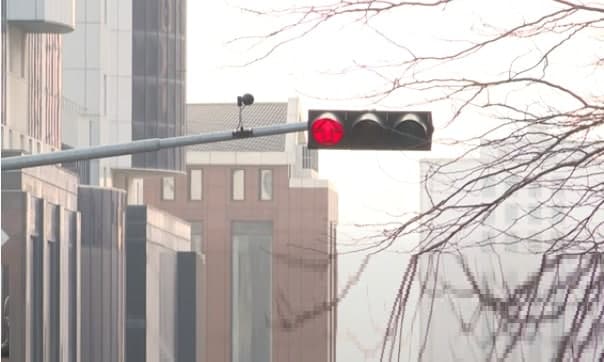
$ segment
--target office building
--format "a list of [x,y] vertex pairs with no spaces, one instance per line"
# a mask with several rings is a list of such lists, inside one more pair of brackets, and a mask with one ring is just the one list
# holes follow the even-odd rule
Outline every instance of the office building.
[[46,166],[2,173],[2,231],[9,237],[2,247],[3,302],[3,316],[8,322],[8,346],[9,360],[29,362],[44,361],[80,361],[79,346],[80,327],[79,320],[80,300],[79,296],[80,268],[80,215],[77,209],[77,176],[59,167]]
[[74,2],[69,0],[2,0],[2,14],[1,71],[2,75],[1,106],[1,131],[2,149],[10,149],[21,150],[27,153],[38,153],[61,149],[61,120],[62,90],[61,83],[62,71],[61,67],[63,35],[74,30]]
[[[185,82],[186,46],[185,42],[186,26],[186,0],[132,0],[132,139],[163,138],[183,135],[185,124]],[[184,159],[181,148],[172,148],[132,155],[132,167],[183,171]]]
[[[118,143],[147,138],[159,138],[182,135],[184,128],[185,80],[185,11],[186,1],[182,0],[78,0],[76,16],[76,30],[65,37],[63,69],[66,112],[79,107],[79,114],[66,114],[63,130],[64,143],[72,147]],[[90,172],[90,184],[110,186],[111,169],[131,167],[182,171],[183,163],[180,148],[91,161]]]
[[[77,176],[59,167],[48,166],[2,173],[2,229],[7,238],[2,248],[3,302],[3,321],[9,326],[3,334],[7,354],[10,361],[79,361],[79,296],[77,287],[80,275],[79,266],[79,214],[77,210]],[[61,80],[62,36],[74,30],[74,2],[69,0],[2,0],[1,97],[1,139],[3,156],[48,152],[61,148],[61,115],[62,95]]]
[[[421,211],[426,211],[465,185],[452,204],[468,206],[463,208],[441,208],[441,216],[428,225],[420,240],[433,238],[437,229],[443,237],[449,237],[447,251],[420,256],[417,276],[423,295],[418,307],[417,351],[421,353],[417,359],[426,361],[479,359],[484,360],[566,360],[580,349],[580,360],[596,359],[603,347],[598,338],[591,338],[600,334],[597,320],[603,304],[594,297],[601,289],[590,284],[592,275],[582,273],[588,265],[602,265],[602,253],[589,249],[603,214],[592,202],[597,193],[589,188],[603,181],[597,164],[574,169],[569,178],[569,169],[558,165],[581,158],[597,145],[573,140],[563,141],[539,161],[527,163],[527,168],[507,169],[511,163],[518,164],[535,156],[536,152],[517,153],[525,150],[527,141],[533,151],[561,141],[535,127],[527,129],[528,138],[497,147],[484,143],[479,153],[460,159],[423,159],[420,164],[421,180],[431,174],[421,192]],[[498,202],[495,209],[454,233],[461,220],[467,221],[487,203],[498,199],[508,192],[506,199]],[[517,188],[519,182],[532,173],[544,172],[539,179]],[[593,301],[593,307],[583,309],[586,298]],[[601,266],[588,272],[600,276]],[[575,319],[576,313],[584,313],[581,320]],[[481,177],[477,183],[469,181]],[[433,173],[440,166],[440,173]]]
[[[187,152],[186,175],[134,174],[127,170],[114,170],[114,183],[139,193],[143,202],[166,211],[190,222],[192,247],[204,259],[204,299],[197,302],[204,307],[204,359],[210,361],[335,361],[337,266],[335,256],[337,212],[337,195],[328,182],[317,177],[317,153],[306,149],[302,133],[195,146],[190,147]],[[235,104],[192,104],[187,107],[189,134],[235,128],[240,111]],[[299,101],[292,99],[286,103],[257,103],[243,110],[245,127],[300,121]]]

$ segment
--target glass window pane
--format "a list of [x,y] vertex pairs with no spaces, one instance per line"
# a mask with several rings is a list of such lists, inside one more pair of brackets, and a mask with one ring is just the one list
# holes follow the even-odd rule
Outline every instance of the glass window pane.
[[128,191],[128,205],[143,205],[143,178],[135,178],[131,180]]
[[272,170],[262,169],[260,172],[260,200],[272,200],[273,183],[272,176]]
[[175,195],[174,182],[174,177],[163,177],[162,186],[162,199],[165,200],[174,200]]
[[271,265],[272,238],[273,226],[271,222],[255,221],[234,221],[232,225],[232,245],[233,249],[232,262],[232,309],[233,313],[232,324],[232,350],[233,360],[242,362],[263,361],[270,361],[271,331],[272,270]]
[[192,221],[190,222],[191,230],[191,250],[199,254],[203,253],[202,240],[202,226],[202,222]]
[[233,171],[232,184],[232,196],[233,200],[244,200],[244,170],[240,169]]
[[189,175],[189,192],[191,200],[202,200],[202,170],[196,169],[191,169]]

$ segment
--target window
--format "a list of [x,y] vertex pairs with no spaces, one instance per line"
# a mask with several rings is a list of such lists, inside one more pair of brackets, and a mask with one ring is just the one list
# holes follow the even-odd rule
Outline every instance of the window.
[[200,256],[203,252],[202,242],[203,238],[202,233],[202,227],[203,227],[201,222],[193,221],[190,222],[191,230],[191,250],[195,252]]
[[174,200],[175,196],[175,182],[174,177],[163,177],[162,180],[162,200]]
[[244,190],[245,176],[243,169],[238,169],[233,171],[232,178],[232,200],[244,200],[245,194]]
[[231,288],[232,298],[232,360],[241,362],[264,361],[271,361],[271,324],[272,316],[271,312],[272,298],[272,264],[271,259],[273,226],[270,221],[233,221],[232,226],[232,284]]
[[143,204],[143,178],[134,178],[129,181],[128,188],[128,205],[139,205]]
[[273,188],[273,183],[272,170],[268,169],[260,169],[260,200],[272,200]]
[[530,186],[528,187],[529,193],[529,197],[536,199],[538,199],[541,195],[541,186],[539,185],[535,186]]
[[191,169],[189,172],[189,194],[190,200],[202,200],[203,180],[202,169]]
[[507,204],[505,208],[505,221],[507,225],[510,225],[515,222],[518,217],[518,205],[516,204]]
[[309,149],[305,146],[304,145],[302,149],[303,163],[303,168],[308,169],[312,169],[316,171],[318,171],[318,154],[317,150],[313,150]]
[[31,239],[33,254],[31,280],[32,289],[31,292],[32,296],[31,311],[31,337],[31,348],[30,352],[32,356],[32,360],[42,360],[42,344],[43,338],[42,333],[43,329],[42,325],[43,321],[43,308],[42,304],[43,296],[43,265],[44,261],[43,254],[43,241],[40,236],[32,236]]
[[9,56],[9,68],[10,72],[22,78],[26,77],[25,76],[25,62],[26,40],[26,34],[21,31],[16,30],[9,32],[9,45],[10,49]]
[[481,190],[483,195],[488,197],[489,196],[495,196],[496,194],[497,182],[495,181],[493,176],[489,176],[491,177],[484,177],[482,180],[482,187],[481,185],[482,190]]
[[527,206],[527,208],[526,212],[531,214],[532,218],[532,222],[537,222],[537,223],[543,219],[542,210],[545,206],[540,204],[531,204]]

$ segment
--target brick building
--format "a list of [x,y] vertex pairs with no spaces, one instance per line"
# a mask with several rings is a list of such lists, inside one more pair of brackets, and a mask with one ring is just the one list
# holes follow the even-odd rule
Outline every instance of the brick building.
[[[191,223],[192,248],[204,259],[204,299],[197,302],[204,307],[204,356],[206,361],[335,361],[336,309],[331,304],[336,298],[336,271],[335,246],[337,215],[337,195],[328,182],[317,178],[317,153],[306,149],[300,133],[279,136],[194,146],[186,152],[186,172],[182,174],[154,174],[148,171],[114,170],[113,183],[139,196],[139,201],[163,210]],[[235,104],[197,104],[188,106],[188,134],[235,128],[239,110]],[[297,100],[292,99],[287,103],[257,103],[244,110],[244,125],[251,127],[277,123],[296,122],[300,120]]]

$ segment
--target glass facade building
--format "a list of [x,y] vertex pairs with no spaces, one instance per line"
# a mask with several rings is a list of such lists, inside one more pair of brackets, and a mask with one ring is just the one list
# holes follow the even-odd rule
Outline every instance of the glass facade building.
[[[161,138],[183,135],[185,128],[185,40],[186,25],[185,0],[133,0],[132,49],[132,139]],[[183,151],[179,147],[152,152],[132,155],[132,167],[138,167],[177,170],[184,170]]]

